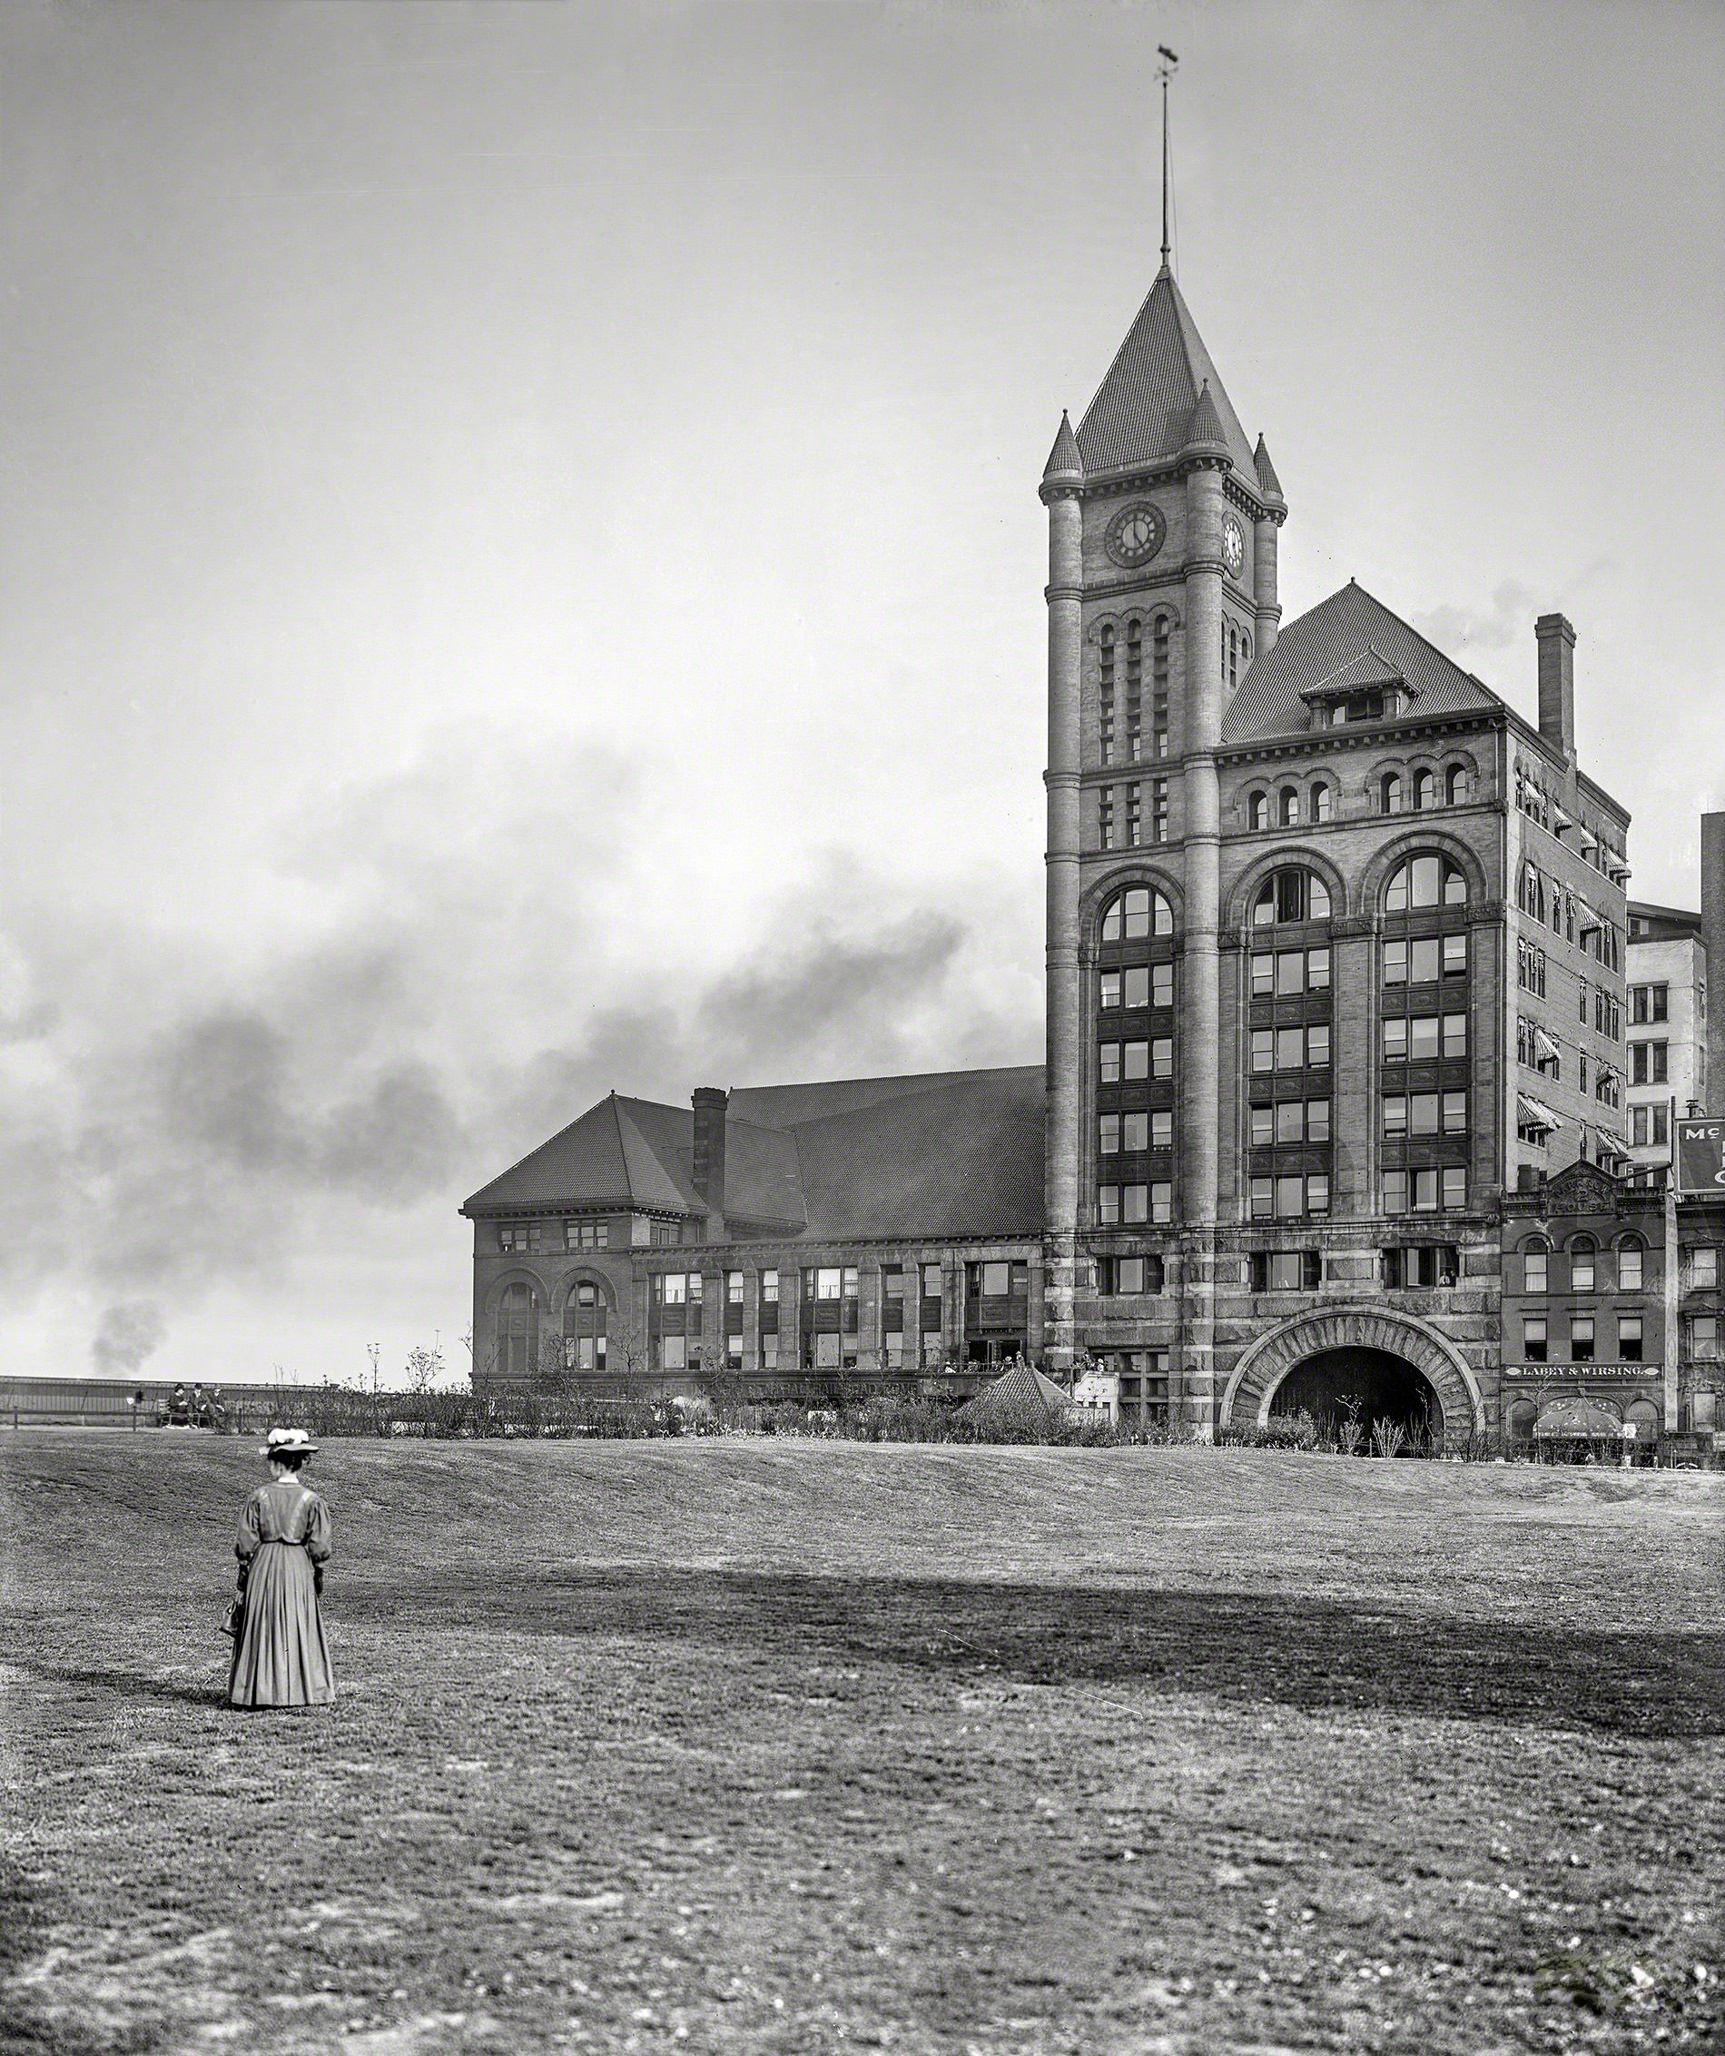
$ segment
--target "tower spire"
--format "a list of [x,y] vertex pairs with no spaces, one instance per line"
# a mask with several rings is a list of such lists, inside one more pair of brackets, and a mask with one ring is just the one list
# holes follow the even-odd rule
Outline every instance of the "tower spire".
[[1168,88],[1170,80],[1179,61],[1177,55],[1165,46],[1158,46],[1158,55],[1163,61],[1158,69],[1162,95],[1162,222],[1161,263],[1164,270],[1170,269],[1170,176]]

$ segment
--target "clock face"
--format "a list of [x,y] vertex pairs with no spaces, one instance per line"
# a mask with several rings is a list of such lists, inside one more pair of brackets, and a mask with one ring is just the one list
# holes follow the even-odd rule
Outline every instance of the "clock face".
[[1110,523],[1105,535],[1105,548],[1114,562],[1126,568],[1134,568],[1150,561],[1160,551],[1166,536],[1166,520],[1157,507],[1147,502],[1138,502],[1121,509]]
[[1223,557],[1229,573],[1238,576],[1244,563],[1245,543],[1242,528],[1233,515],[1225,516],[1222,528],[1221,541]]

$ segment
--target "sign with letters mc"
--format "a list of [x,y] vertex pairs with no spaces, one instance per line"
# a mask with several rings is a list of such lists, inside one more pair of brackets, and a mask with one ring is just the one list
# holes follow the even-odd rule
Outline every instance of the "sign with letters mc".
[[1676,1122],[1678,1190],[1683,1193],[1725,1193],[1725,1119],[1687,1119]]

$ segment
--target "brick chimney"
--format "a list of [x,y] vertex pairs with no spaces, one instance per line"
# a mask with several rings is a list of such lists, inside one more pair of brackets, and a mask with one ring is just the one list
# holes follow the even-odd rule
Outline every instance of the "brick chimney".
[[1701,816],[1700,903],[1707,984],[1707,1076],[1704,1108],[1710,1115],[1725,1116],[1725,812],[1711,812]]
[[1539,617],[1535,625],[1538,653],[1538,726],[1543,737],[1572,761],[1575,755],[1573,651],[1577,633],[1564,615],[1553,613]]
[[725,1239],[726,1170],[728,1090],[717,1088],[696,1088],[692,1095],[693,1125],[693,1180],[698,1196],[706,1212],[706,1239],[710,1242]]

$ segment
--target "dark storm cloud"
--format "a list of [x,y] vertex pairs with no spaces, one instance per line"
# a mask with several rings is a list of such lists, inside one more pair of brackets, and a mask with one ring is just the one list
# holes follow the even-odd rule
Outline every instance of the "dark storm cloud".
[[[621,864],[632,794],[625,770],[593,757],[590,787],[573,793],[557,753],[486,738],[443,749],[393,777],[339,794],[298,826],[284,860],[323,894],[317,926],[249,956],[238,939],[200,954],[151,934],[45,937],[28,968],[51,1025],[0,1069],[0,1269],[14,1293],[68,1279],[112,1302],[91,1347],[101,1365],[131,1370],[159,1343],[167,1315],[221,1280],[286,1281],[354,1231],[387,1247],[391,1216],[430,1200],[458,1201],[612,1088],[681,1101],[696,1082],[740,1083],[963,1062],[953,1024],[998,1021],[981,968],[966,961],[978,924],[936,909],[902,915],[854,864],[787,887],[725,967],[697,976],[643,951],[652,918]],[[525,872],[523,850],[556,855]]]

